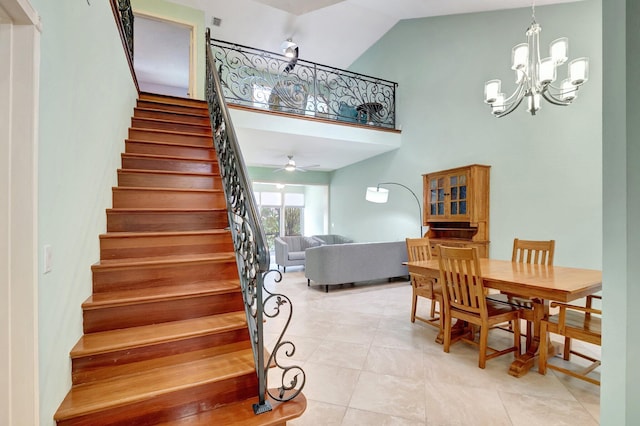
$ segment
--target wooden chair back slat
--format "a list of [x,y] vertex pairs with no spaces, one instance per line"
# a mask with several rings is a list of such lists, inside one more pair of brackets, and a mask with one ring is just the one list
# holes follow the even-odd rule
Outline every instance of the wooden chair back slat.
[[443,292],[445,297],[453,308],[476,314],[486,313],[486,303],[476,248],[466,249],[439,246],[439,251],[438,255],[440,264],[441,274],[441,284],[444,288]]
[[553,265],[555,245],[555,240],[544,241],[522,240],[516,238],[513,243],[512,260],[513,262],[548,265]]

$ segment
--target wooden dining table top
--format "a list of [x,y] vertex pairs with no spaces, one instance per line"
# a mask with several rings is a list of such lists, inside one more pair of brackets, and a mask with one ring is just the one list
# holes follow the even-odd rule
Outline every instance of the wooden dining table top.
[[[496,259],[479,258],[481,274],[486,287],[495,289],[525,297],[565,302],[569,302],[597,292],[602,289],[602,274],[600,270],[555,266],[528,264]],[[409,272],[439,278],[439,262],[437,258],[431,260],[406,262]]]

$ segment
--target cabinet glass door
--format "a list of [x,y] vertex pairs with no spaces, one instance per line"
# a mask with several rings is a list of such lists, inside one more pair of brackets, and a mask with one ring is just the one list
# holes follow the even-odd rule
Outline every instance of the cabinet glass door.
[[466,174],[462,174],[449,177],[449,186],[450,194],[449,211],[451,215],[467,215],[467,179]]
[[430,195],[429,194],[430,214],[432,215],[445,215],[445,178],[434,178],[429,181]]

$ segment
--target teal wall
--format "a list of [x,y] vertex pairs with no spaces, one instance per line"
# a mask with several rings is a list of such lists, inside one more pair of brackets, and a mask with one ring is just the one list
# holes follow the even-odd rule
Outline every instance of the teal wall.
[[640,287],[637,280],[640,275],[640,231],[637,220],[640,215],[640,112],[635,101],[640,94],[637,78],[640,61],[640,32],[637,27],[640,20],[640,3],[635,0],[607,0],[603,5],[603,27],[604,61],[607,65],[604,72],[603,121],[603,143],[604,147],[603,170],[604,185],[603,294],[603,357],[601,397],[601,425],[640,425],[640,407],[637,402],[640,391],[640,367],[637,361],[640,353],[640,312],[637,308],[637,302],[640,298]]
[[53,425],[53,414],[71,386],[71,377],[69,352],[82,334],[82,318],[81,303],[90,295],[92,286],[91,265],[99,260],[99,235],[106,230],[105,209],[111,207],[111,188],[116,182],[116,173],[137,94],[131,76],[109,1],[68,1],[30,0],[42,20],[38,161],[38,224],[39,230],[38,241],[40,255],[44,245],[51,245],[53,252],[53,270],[46,274],[39,270],[39,373],[40,425]]
[[[409,185],[421,199],[423,173],[475,163],[491,165],[491,257],[510,258],[513,238],[557,239],[556,263],[571,266],[600,268],[602,264],[602,40],[601,4],[599,0],[586,1],[536,8],[536,20],[542,25],[541,48],[547,52],[549,42],[561,36],[569,37],[569,55],[571,59],[581,56],[590,56],[590,81],[580,90],[578,99],[570,107],[559,107],[544,103],[538,116],[530,116],[523,107],[498,120],[483,102],[484,81],[501,77],[504,91],[509,94],[515,87],[513,72],[510,68],[511,47],[526,40],[525,32],[531,21],[531,8],[401,21],[353,64],[352,70],[398,82],[398,121],[402,128],[402,145],[400,149],[334,172],[331,184],[331,232],[347,234],[360,241],[399,240],[418,234],[418,211],[415,200],[409,192],[399,187],[390,187],[389,203],[380,205],[365,202],[365,188],[387,180]],[[567,69],[562,67],[558,77],[564,78]]]

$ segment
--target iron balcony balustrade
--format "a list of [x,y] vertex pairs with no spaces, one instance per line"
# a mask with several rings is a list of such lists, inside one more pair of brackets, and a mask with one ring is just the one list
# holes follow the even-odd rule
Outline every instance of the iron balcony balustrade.
[[396,129],[395,108],[397,83],[300,59],[224,41],[211,39],[211,42],[224,96],[228,103],[266,110],[283,112],[350,123]]
[[[225,99],[210,44],[210,32],[206,29],[206,96],[213,133],[213,139],[227,204],[228,218],[232,236],[245,307],[246,316],[250,335],[258,380],[258,401],[253,406],[255,414],[259,414],[272,410],[266,394],[276,401],[289,401],[297,397],[304,387],[306,380],[305,372],[298,365],[287,365],[286,360],[295,354],[295,346],[292,341],[284,340],[284,334],[290,323],[292,315],[292,307],[290,299],[284,294],[271,293],[264,285],[265,277],[271,273],[277,274],[275,281],[279,282],[282,277],[278,270],[268,270],[270,263],[270,254],[258,212],[251,184]],[[263,330],[265,318],[286,317],[285,325],[273,348],[269,348],[269,357],[265,360],[265,352]],[[269,367],[272,367],[269,376],[274,380],[277,376],[280,383],[267,385]]]

